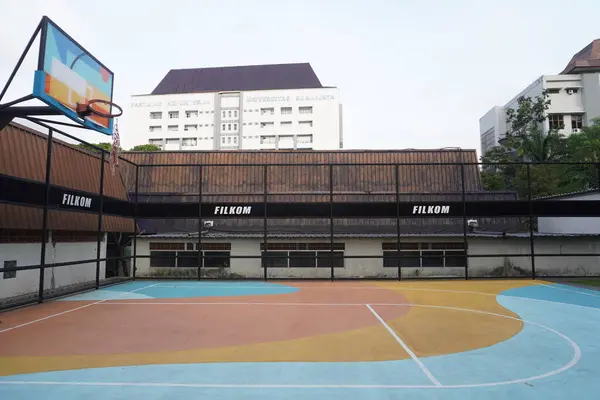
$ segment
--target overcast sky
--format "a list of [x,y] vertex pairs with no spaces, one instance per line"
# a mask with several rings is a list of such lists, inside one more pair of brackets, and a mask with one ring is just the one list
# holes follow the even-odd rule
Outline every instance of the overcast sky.
[[[555,74],[562,70],[573,54],[600,36],[598,29],[599,0],[501,0],[292,0],[194,0],[142,1],[128,0],[92,2],[64,0],[0,0],[0,83],[4,83],[41,17],[46,14],[115,73],[115,102],[124,106],[125,114],[120,120],[121,143],[129,147],[127,114],[130,95],[150,93],[169,69],[276,63],[309,62],[324,85],[338,85],[344,108],[344,144],[349,149],[388,149],[458,147],[479,149],[478,119],[494,105],[502,105],[542,74]],[[3,102],[31,93],[37,46],[21,70]],[[106,136],[77,130],[83,137],[94,142],[108,141]]]

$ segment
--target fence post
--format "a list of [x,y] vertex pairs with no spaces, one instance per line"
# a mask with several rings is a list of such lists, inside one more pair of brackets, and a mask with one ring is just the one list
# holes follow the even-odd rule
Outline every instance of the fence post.
[[536,280],[535,255],[533,219],[533,207],[531,181],[531,164],[527,162],[527,175],[528,191],[529,213],[529,223],[530,245],[531,260],[532,274],[532,279]]
[[[263,240],[264,254],[262,254],[261,263],[263,267],[263,278],[266,282],[268,278],[268,259],[269,255],[268,250],[268,218],[267,213],[268,185],[267,181],[268,177],[268,169],[266,163],[263,167]],[[288,264],[289,262],[289,252],[288,254]]]
[[137,236],[138,232],[137,227],[138,218],[137,220],[138,208],[138,203],[139,181],[139,165],[136,164],[135,185],[134,208],[134,230],[132,256],[133,256],[132,271],[132,277],[134,281],[136,277],[137,265]]
[[197,276],[197,280],[201,280],[201,276],[202,268],[204,257],[203,258],[202,239],[203,220],[202,216],[203,192],[203,167],[201,164],[199,167],[199,173],[198,196],[198,214],[199,212],[198,221],[198,236],[197,243],[198,257]]
[[[335,278],[334,266],[333,261],[334,257],[334,227],[333,204],[333,195],[334,191],[333,178],[333,164],[329,164],[329,214],[330,236],[330,251],[329,255],[330,267],[330,278],[333,282]],[[343,262],[345,263],[345,252],[344,254]],[[316,261],[318,265],[318,257]]]
[[[103,234],[102,230],[103,216],[104,185],[105,159],[105,154],[103,150],[100,157],[101,161],[100,176],[100,186],[99,193],[100,199],[97,229],[97,240],[96,263],[96,279],[95,288],[99,290],[100,280],[100,270],[101,248],[102,238]],[[105,269],[106,267],[106,260],[105,262]],[[108,245],[108,239],[107,242]]]
[[40,266],[39,282],[38,299],[38,303],[43,303],[44,299],[44,283],[45,275],[46,253],[46,245],[49,238],[48,231],[48,207],[50,195],[50,185],[51,175],[52,157],[53,129],[49,128],[47,148],[45,182],[45,187],[44,204],[42,220],[42,238],[41,243]]
[[401,242],[400,213],[400,195],[399,166],[397,163],[395,166],[395,195],[396,203],[396,235],[397,255],[396,259],[397,265],[397,278],[400,282],[401,278],[402,272],[400,257],[401,253]]
[[[462,206],[463,210],[462,214],[463,222],[463,246],[465,253],[465,280],[469,280],[469,266],[468,245],[468,241],[467,234],[468,230],[467,221],[466,191],[465,184],[465,165],[462,159],[462,153],[461,155],[461,176],[462,198]],[[446,259],[443,261],[446,262]]]

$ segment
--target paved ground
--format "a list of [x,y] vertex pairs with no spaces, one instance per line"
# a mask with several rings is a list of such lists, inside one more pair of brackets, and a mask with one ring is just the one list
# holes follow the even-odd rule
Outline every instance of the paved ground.
[[600,355],[600,292],[547,282],[513,281],[363,282],[307,283],[136,281],[2,314],[0,329],[0,399],[110,399],[130,398],[151,399],[215,397],[226,399],[304,399],[308,397],[389,399],[401,396],[426,399],[503,398],[553,399],[563,398],[594,399],[599,389]]

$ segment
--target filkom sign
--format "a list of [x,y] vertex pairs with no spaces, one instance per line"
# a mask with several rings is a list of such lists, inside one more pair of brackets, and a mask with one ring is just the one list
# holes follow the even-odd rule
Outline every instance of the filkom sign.
[[76,195],[72,194],[64,193],[62,199],[62,205],[65,206],[80,208],[85,209],[91,209],[92,205],[92,198],[89,197]]

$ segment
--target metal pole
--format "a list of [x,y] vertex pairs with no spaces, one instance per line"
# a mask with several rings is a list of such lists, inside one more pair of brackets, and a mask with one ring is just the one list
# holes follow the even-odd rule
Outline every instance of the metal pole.
[[134,209],[134,226],[133,249],[133,254],[132,276],[134,281],[136,277],[137,265],[137,224],[138,204],[139,198],[138,200],[139,186],[139,166],[136,165],[135,184]]
[[333,192],[334,188],[333,181],[333,166],[331,163],[329,166],[329,188],[330,192],[329,201],[329,214],[330,236],[330,252],[329,256],[330,262],[330,277],[331,281],[334,281],[335,277],[334,267],[333,263],[334,247],[334,228],[333,205]]
[[48,231],[48,206],[50,195],[50,187],[51,173],[52,157],[53,129],[49,129],[47,151],[45,182],[45,187],[44,204],[42,222],[42,238],[41,243],[40,266],[38,301],[39,303],[43,303],[44,299],[44,282],[45,274],[46,252],[46,245],[49,238]]
[[267,235],[268,229],[267,206],[268,186],[267,180],[268,178],[268,172],[267,165],[263,165],[263,182],[264,186],[263,203],[263,244],[264,248],[263,277],[266,282],[268,275],[267,273],[268,257],[268,239]]
[[[468,245],[467,234],[468,230],[467,221],[466,193],[465,182],[465,168],[464,162],[461,166],[462,197],[463,209],[463,245],[465,253],[465,280],[469,280],[469,268]],[[461,159],[462,162],[462,156]]]
[[[0,100],[2,99],[8,89],[20,67],[31,47],[33,43],[41,29],[42,23],[40,22],[37,27],[27,44],[19,59],[7,81],[0,95]],[[43,43],[39,44],[43,46]]]
[[96,289],[99,289],[100,285],[100,272],[101,246],[103,233],[102,230],[103,211],[104,189],[105,153],[103,150],[101,153],[100,185],[99,196],[100,200],[99,208],[100,206],[98,217],[97,243],[96,262]]
[[395,173],[396,207],[396,228],[397,256],[396,261],[397,259],[397,270],[398,280],[402,280],[401,275],[402,275],[400,258],[401,250],[401,240],[400,236],[401,232],[400,223],[400,193],[399,170],[399,165],[395,165]]
[[529,212],[529,223],[530,245],[531,260],[532,274],[532,279],[534,280],[536,279],[535,264],[534,235],[533,222],[533,204],[532,200],[531,179],[531,170],[529,162],[527,165],[527,174],[528,190]]
[[198,219],[198,238],[197,243],[198,255],[197,276],[197,280],[201,280],[201,275],[203,262],[202,235],[203,221],[202,214],[203,192],[203,168],[201,164],[199,167],[199,175],[198,198],[198,203],[199,201],[198,210],[199,214]]

